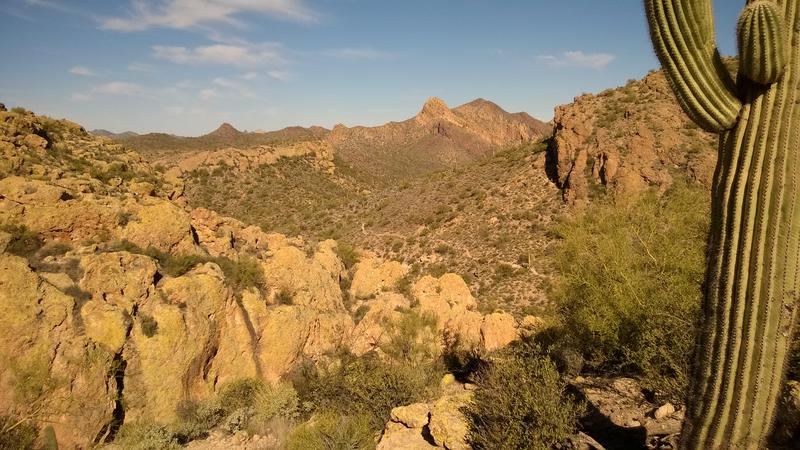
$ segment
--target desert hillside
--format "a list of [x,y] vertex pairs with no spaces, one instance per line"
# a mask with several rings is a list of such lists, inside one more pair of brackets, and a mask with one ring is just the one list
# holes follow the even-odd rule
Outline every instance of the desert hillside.
[[[675,448],[684,414],[683,405],[704,266],[710,180],[715,154],[715,139],[685,121],[660,72],[557,108],[552,128],[523,113],[511,114],[482,99],[451,109],[438,99],[430,99],[415,118],[374,128],[288,129],[270,133],[244,133],[227,124],[206,136],[111,135],[16,108],[0,112],[0,389],[0,448],[215,449],[490,449],[500,434],[510,448],[617,449]],[[774,449],[789,441],[798,426],[800,385],[790,380],[781,408]]]

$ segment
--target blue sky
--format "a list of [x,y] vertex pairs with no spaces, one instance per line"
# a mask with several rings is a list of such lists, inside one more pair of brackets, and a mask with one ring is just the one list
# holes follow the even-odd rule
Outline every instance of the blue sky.
[[[72,119],[90,128],[140,132],[159,131],[187,135],[204,134],[226,120],[241,129],[276,129],[291,125],[375,125],[414,116],[428,96],[440,97],[453,107],[482,96],[510,111],[526,111],[546,121],[552,118],[553,107],[578,95],[624,84],[627,79],[640,77],[658,66],[649,43],[640,0],[563,0],[225,0],[1,0],[0,15],[0,101],[9,106],[20,105],[39,113]],[[716,1],[719,44],[724,54],[734,54],[734,31],[739,5]]]

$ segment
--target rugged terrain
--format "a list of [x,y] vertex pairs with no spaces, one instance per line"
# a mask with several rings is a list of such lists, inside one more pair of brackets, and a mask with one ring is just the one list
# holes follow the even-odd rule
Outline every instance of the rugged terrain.
[[[543,123],[480,100],[452,109],[432,98],[415,118],[374,128],[288,129],[273,133],[243,133],[228,125],[199,138],[152,135],[98,136],[71,122],[38,116],[24,110],[0,111],[0,384],[0,436],[33,437],[29,448],[58,441],[59,448],[86,448],[106,444],[111,448],[313,448],[321,442],[346,442],[353,448],[468,448],[469,428],[461,409],[487,393],[485,369],[512,360],[507,347],[533,340],[548,348],[543,377],[521,383],[512,368],[508,392],[548,381],[587,404],[566,448],[672,448],[683,416],[680,400],[641,386],[649,380],[630,367],[603,367],[575,350],[551,291],[565,263],[554,255],[562,246],[562,228],[603,205],[608,212],[635,203],[638,196],[668,193],[672,185],[708,189],[715,156],[713,139],[685,121],[658,71],[618,89],[581,97],[557,109],[551,137]],[[789,439],[800,421],[800,390],[789,382],[778,434]],[[640,236],[643,262],[652,260],[661,273],[674,269],[656,261]],[[565,408],[556,397],[533,397],[536,407],[554,401],[554,411]],[[589,258],[568,263],[587,266],[598,262]]]

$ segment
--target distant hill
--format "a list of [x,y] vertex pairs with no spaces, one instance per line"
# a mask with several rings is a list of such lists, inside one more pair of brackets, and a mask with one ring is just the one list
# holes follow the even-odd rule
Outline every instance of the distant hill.
[[102,129],[91,130],[91,134],[107,137],[114,139],[121,139],[133,137],[138,136],[138,134],[134,132],[130,131],[119,133],[114,133],[110,131]]
[[197,137],[184,137],[161,133],[152,133],[140,135],[114,135],[110,137],[127,146],[153,159],[180,153],[215,150],[232,147],[242,149],[266,145],[289,144],[304,141],[323,139],[330,131],[322,127],[312,127],[306,128],[294,126],[271,132],[241,132],[228,123],[224,123],[215,130],[207,134]]
[[392,122],[376,127],[348,127],[337,125],[327,138],[333,147],[337,158],[349,166],[377,177],[397,180],[459,166],[495,152],[499,149],[521,145],[539,140],[551,132],[551,127],[525,113],[509,113],[490,101],[479,99],[451,110],[442,99],[430,98],[416,116],[402,122]]

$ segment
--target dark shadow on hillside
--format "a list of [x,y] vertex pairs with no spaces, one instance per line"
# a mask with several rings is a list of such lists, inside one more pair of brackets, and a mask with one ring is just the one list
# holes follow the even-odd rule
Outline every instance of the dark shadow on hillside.
[[632,428],[627,428],[616,425],[589,402],[582,392],[573,386],[568,386],[568,392],[573,395],[578,401],[582,401],[586,406],[586,411],[579,421],[579,429],[593,438],[607,450],[646,450],[647,433],[644,427]]
[[550,137],[543,142],[547,144],[545,156],[545,171],[548,178],[552,182],[560,189],[564,187],[559,183],[558,170],[558,164],[557,151],[554,137]]

